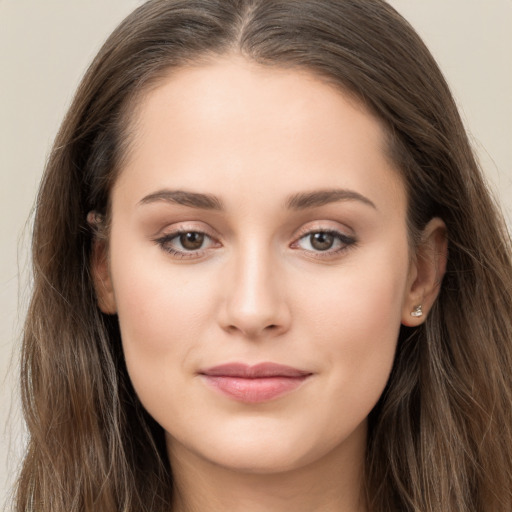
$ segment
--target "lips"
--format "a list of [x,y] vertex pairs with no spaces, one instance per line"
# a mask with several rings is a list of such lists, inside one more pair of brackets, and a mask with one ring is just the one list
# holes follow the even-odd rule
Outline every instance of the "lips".
[[231,363],[206,369],[199,372],[206,384],[215,390],[234,400],[247,403],[261,403],[278,398],[298,388],[312,373],[288,366],[272,363],[262,363],[252,366],[240,363]]

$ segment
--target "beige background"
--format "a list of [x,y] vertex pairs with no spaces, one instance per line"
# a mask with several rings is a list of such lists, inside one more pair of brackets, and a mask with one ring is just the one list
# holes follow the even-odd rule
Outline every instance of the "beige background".
[[[29,232],[27,225],[42,169],[53,138],[81,75],[107,35],[123,17],[141,2],[136,0],[0,0],[0,230],[1,236],[0,265],[0,509],[18,464],[23,442],[23,429],[15,389],[15,376],[21,326],[29,292],[28,264]],[[512,227],[512,29],[512,0],[391,0],[392,4],[415,26],[438,60],[453,90],[491,185],[502,204],[509,222]]]

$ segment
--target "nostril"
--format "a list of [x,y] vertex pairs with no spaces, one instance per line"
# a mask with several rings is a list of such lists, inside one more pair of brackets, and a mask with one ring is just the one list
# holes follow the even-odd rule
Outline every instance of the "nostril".
[[247,336],[256,336],[260,335],[264,333],[278,333],[281,327],[277,324],[271,324],[266,326],[261,330],[256,328],[246,327],[245,329],[232,324],[227,326],[226,330],[231,333],[238,333],[236,332],[242,333]]

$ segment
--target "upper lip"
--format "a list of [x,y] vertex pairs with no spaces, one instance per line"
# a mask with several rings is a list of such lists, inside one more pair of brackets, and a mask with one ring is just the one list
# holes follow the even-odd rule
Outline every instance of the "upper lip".
[[201,370],[199,373],[206,376],[229,377],[247,378],[284,377],[294,378],[305,377],[312,373],[285,365],[268,362],[263,362],[252,366],[244,363],[232,363],[224,364]]

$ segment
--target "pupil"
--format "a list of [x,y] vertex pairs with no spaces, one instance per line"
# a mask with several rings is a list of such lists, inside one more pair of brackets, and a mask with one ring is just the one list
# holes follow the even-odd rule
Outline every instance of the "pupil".
[[329,249],[333,246],[334,240],[334,236],[329,233],[316,233],[312,235],[310,240],[312,247],[317,250],[324,251]]
[[204,239],[204,234],[195,232],[188,232],[180,235],[180,242],[182,246],[186,249],[191,250],[195,250],[199,249],[203,245]]

